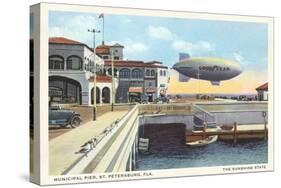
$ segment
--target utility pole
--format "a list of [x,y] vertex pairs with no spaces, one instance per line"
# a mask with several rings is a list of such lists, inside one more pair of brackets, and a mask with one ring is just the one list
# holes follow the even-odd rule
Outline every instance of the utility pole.
[[115,93],[115,87],[114,72],[115,74],[114,69],[114,52],[112,48],[111,57],[112,55],[111,62],[111,67],[112,83],[112,91],[111,94],[112,92],[111,100],[112,98],[111,102],[112,101],[111,107],[111,111],[114,111]]
[[93,64],[93,68],[94,84],[94,96],[91,97],[94,97],[93,113],[93,121],[97,120],[96,119],[97,110],[96,101],[97,103],[96,98],[96,88],[97,90],[96,83],[96,76],[97,72],[96,67],[96,56],[95,41],[95,35],[96,33],[100,33],[100,31],[99,30],[91,29],[92,30],[88,29],[88,33],[89,32],[93,33],[93,51],[94,55],[93,60],[94,61]]

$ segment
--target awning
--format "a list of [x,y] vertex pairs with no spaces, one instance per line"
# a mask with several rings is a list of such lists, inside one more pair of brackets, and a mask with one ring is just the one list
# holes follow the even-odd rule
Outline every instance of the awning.
[[129,89],[129,93],[143,93],[143,88],[141,87],[130,87]]
[[145,91],[148,93],[152,93],[156,92],[156,89],[154,88],[147,88]]

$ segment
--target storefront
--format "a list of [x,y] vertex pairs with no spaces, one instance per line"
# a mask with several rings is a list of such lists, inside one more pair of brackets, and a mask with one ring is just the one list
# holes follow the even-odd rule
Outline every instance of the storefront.
[[54,102],[63,103],[76,103],[81,104],[81,86],[79,82],[75,80],[66,77],[58,76],[50,76],[49,79],[49,94],[50,100],[57,100]]
[[155,92],[156,94],[156,89],[154,88],[147,88],[146,91],[147,100],[148,102],[152,102],[156,99]]
[[141,87],[130,87],[129,90],[129,102],[141,102],[141,96],[143,92],[143,88]]

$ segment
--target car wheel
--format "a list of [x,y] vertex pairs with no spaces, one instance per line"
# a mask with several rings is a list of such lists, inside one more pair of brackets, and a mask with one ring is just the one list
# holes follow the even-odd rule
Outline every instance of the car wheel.
[[70,124],[72,128],[78,127],[80,125],[81,121],[79,117],[73,117]]

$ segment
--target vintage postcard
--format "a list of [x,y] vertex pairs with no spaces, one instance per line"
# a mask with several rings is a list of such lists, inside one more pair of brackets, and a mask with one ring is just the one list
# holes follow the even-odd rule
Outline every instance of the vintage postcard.
[[122,8],[41,3],[30,7],[30,106],[31,110],[30,139],[30,165],[31,181],[38,184],[58,184],[162,178],[185,176],[273,171],[273,18],[267,17],[231,15]]

